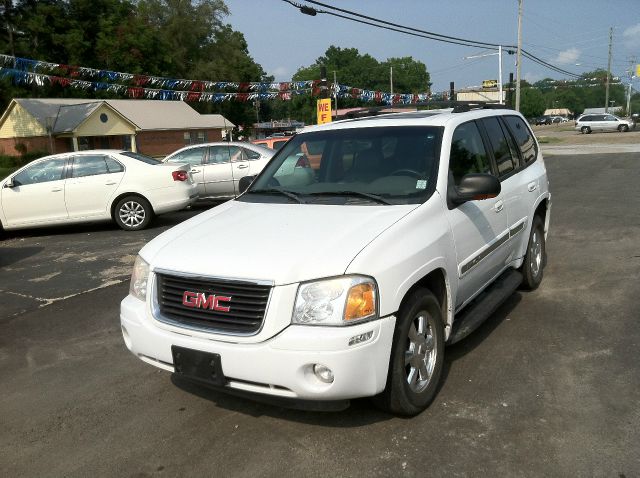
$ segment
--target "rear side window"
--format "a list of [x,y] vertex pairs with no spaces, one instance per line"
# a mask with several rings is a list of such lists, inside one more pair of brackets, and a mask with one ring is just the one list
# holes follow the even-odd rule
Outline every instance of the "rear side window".
[[108,172],[107,165],[105,161],[105,156],[101,155],[84,155],[80,156],[75,156],[74,159],[72,177],[77,178],[98,175],[107,174]]
[[124,167],[117,161],[114,159],[110,157],[106,157],[106,161],[109,172],[110,173],[124,172]]
[[507,141],[507,137],[496,117],[489,117],[481,120],[487,133],[495,158],[498,171],[498,176],[503,176],[509,173],[515,169],[517,161],[517,156],[513,158],[511,150]]
[[513,116],[509,115],[504,117],[504,119],[514,137],[522,155],[522,158],[525,164],[535,161],[538,152],[536,143],[530,130],[523,119],[517,116]]
[[461,125],[457,127],[453,134],[451,147],[449,167],[453,175],[455,184],[458,185],[464,175],[471,173],[491,173],[490,165],[482,139],[476,123],[472,121]]

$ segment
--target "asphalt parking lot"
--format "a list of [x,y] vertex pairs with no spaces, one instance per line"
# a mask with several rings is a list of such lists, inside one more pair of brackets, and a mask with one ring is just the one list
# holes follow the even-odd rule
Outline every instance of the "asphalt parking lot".
[[546,160],[553,197],[547,268],[542,286],[534,293],[516,293],[476,333],[446,351],[445,380],[432,406],[416,418],[401,419],[377,411],[368,400],[355,400],[350,408],[340,413],[317,413],[289,410],[222,394],[182,383],[130,355],[122,342],[118,316],[119,302],[128,292],[128,277],[136,252],[147,240],[199,211],[187,211],[162,217],[148,230],[128,234],[108,224],[15,233],[0,243],[0,412],[0,467],[4,476],[394,476],[589,476],[630,477],[640,475],[640,293],[640,153],[548,156]]

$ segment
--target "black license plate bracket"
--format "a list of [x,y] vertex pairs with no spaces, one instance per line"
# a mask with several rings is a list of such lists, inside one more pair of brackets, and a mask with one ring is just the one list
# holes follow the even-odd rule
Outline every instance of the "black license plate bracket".
[[221,386],[226,385],[226,380],[222,369],[221,358],[219,354],[200,351],[173,345],[171,346],[175,373],[188,378],[214,385]]

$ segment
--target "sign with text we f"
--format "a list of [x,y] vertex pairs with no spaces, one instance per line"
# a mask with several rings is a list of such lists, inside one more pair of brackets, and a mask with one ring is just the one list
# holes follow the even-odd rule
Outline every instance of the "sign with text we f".
[[323,124],[328,123],[332,121],[331,112],[331,99],[318,99],[317,102],[317,124]]

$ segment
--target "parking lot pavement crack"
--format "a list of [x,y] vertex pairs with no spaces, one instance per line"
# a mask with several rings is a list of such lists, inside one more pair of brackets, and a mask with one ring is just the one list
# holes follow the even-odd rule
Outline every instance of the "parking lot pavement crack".
[[118,280],[111,280],[99,285],[99,286],[85,290],[61,297],[44,299],[36,298],[36,300],[44,301],[44,303],[39,306],[41,308],[63,300],[69,299],[73,297],[105,288],[114,285],[119,284],[126,281],[128,279],[120,279]]
[[[71,294],[65,296],[50,298],[37,297],[30,295],[8,290],[0,289],[0,293],[3,293],[39,302],[38,308],[46,307],[54,303],[72,298],[78,296],[125,282],[128,278],[121,278],[123,279],[110,280],[99,285],[99,286],[84,290]],[[10,317],[26,312],[24,310],[11,315]]]

